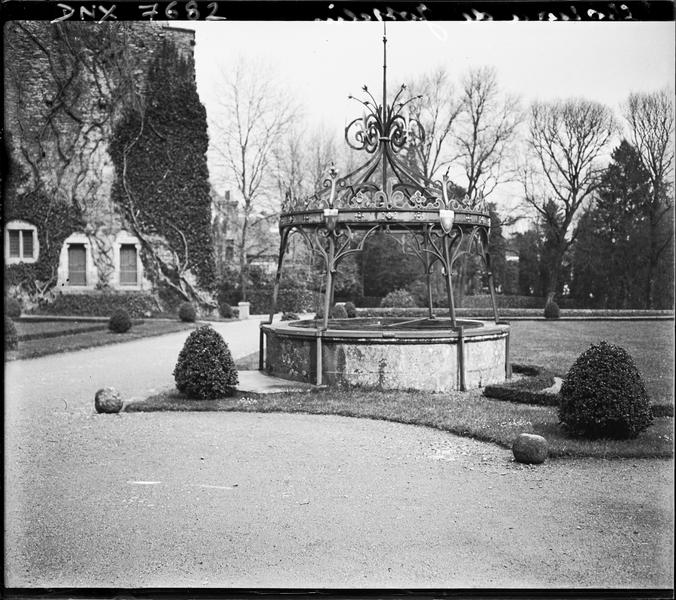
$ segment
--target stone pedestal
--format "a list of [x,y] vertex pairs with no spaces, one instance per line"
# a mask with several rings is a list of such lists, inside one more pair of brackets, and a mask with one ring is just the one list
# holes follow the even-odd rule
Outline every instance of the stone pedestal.
[[240,320],[244,320],[249,318],[249,314],[250,304],[249,302],[239,302],[238,304],[239,314],[239,318]]

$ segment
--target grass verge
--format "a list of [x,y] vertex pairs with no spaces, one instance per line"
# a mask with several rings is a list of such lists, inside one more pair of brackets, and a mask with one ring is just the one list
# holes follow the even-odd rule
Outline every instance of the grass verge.
[[524,432],[542,434],[548,440],[551,458],[578,457],[619,458],[665,458],[673,456],[673,419],[657,418],[649,429],[634,440],[581,440],[567,437],[559,425],[556,409],[552,407],[517,404],[482,397],[480,390],[462,393],[388,392],[347,389],[332,389],[301,393],[285,393],[258,395],[240,393],[231,398],[205,401],[192,400],[174,390],[164,392],[142,401],[131,402],[125,408],[126,412],[180,411],[221,411],[301,413],[331,415],[376,419],[430,427],[467,437],[494,443],[510,449],[516,435]]
[[127,333],[112,333],[107,328],[107,322],[104,329],[93,331],[84,329],[78,332],[46,338],[20,341],[18,350],[5,351],[5,360],[29,359],[47,355],[118,343],[195,328],[200,323],[187,323],[179,321],[152,320],[148,319],[141,324],[135,325]]

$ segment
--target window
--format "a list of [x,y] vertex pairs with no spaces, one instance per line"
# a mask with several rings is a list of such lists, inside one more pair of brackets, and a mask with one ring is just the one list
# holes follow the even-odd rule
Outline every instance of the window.
[[234,259],[234,240],[228,238],[225,242],[225,258],[226,262],[232,262]]
[[20,257],[21,255],[20,251],[22,231],[20,230],[13,230],[9,232],[9,236],[10,252],[9,257]]
[[74,244],[69,244],[68,251],[68,284],[73,286],[78,285],[82,286],[86,285],[86,251],[85,244]]
[[137,256],[137,250],[135,244],[120,244],[120,285],[137,285],[138,281]]
[[8,263],[28,262],[29,263],[36,262],[38,255],[38,248],[37,231],[36,227],[29,223],[23,221],[15,220],[8,223],[6,227],[5,258]]

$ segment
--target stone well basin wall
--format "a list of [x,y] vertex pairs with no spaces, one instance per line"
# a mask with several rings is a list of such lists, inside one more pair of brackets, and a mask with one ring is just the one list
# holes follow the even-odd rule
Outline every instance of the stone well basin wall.
[[266,339],[265,368],[268,373],[282,378],[315,383],[317,373],[317,336],[321,335],[322,382],[328,385],[347,385],[388,390],[405,389],[440,392],[460,389],[460,367],[464,363],[466,390],[505,381],[508,356],[509,325],[475,321],[473,327],[464,330],[463,341],[464,362],[459,359],[460,339],[458,333],[446,330],[402,330],[394,331],[329,329],[323,332],[312,329],[294,326],[292,321],[261,325],[261,329]]

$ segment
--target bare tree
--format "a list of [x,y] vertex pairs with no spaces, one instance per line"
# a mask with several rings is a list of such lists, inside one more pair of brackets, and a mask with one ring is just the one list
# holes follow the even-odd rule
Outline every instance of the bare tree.
[[447,73],[442,67],[431,73],[420,77],[409,85],[410,95],[420,97],[410,105],[410,116],[414,118],[422,125],[425,132],[425,140],[417,139],[413,129],[410,161],[424,179],[430,180],[438,176],[440,170],[452,160],[451,149],[451,139],[454,125],[461,111],[460,101],[455,96],[454,89]]
[[275,192],[274,161],[275,149],[281,142],[297,116],[299,110],[294,103],[275,82],[270,70],[253,63],[239,60],[230,72],[224,72],[219,87],[219,103],[217,116],[211,121],[211,126],[216,135],[212,137],[213,148],[241,197],[242,207],[240,215],[239,261],[242,296],[246,301],[248,273],[249,234],[252,227],[272,219],[277,213],[280,199]]
[[506,159],[515,139],[518,127],[523,118],[519,98],[511,96],[503,96],[500,91],[495,69],[487,67],[470,70],[463,80],[458,125],[455,135],[457,152],[455,158],[461,165],[467,182],[466,189],[468,197],[476,204],[479,197],[488,197],[498,185],[510,179],[514,173],[506,166]]
[[529,146],[535,162],[534,169],[524,168],[522,175],[526,203],[535,209],[546,225],[551,237],[551,247],[547,295],[548,301],[553,298],[559,287],[562,262],[566,251],[574,240],[575,232],[568,235],[575,216],[586,201],[590,200],[600,181],[601,165],[599,164],[616,129],[615,121],[610,110],[602,104],[582,99],[572,99],[547,103],[535,102],[531,108]]
[[629,125],[631,142],[638,151],[640,159],[648,174],[650,183],[650,192],[644,207],[649,226],[648,273],[646,295],[646,303],[649,308],[653,308],[656,271],[661,257],[672,241],[673,230],[665,232],[662,227],[664,218],[673,208],[673,183],[672,179],[674,166],[674,118],[673,95],[666,89],[651,93],[631,94],[625,108],[624,115]]
[[321,188],[322,183],[328,172],[329,168],[339,160],[336,150],[336,143],[326,130],[320,127],[309,134],[304,130],[298,127],[292,127],[274,151],[275,158],[277,186],[281,197],[304,198],[312,194]]

